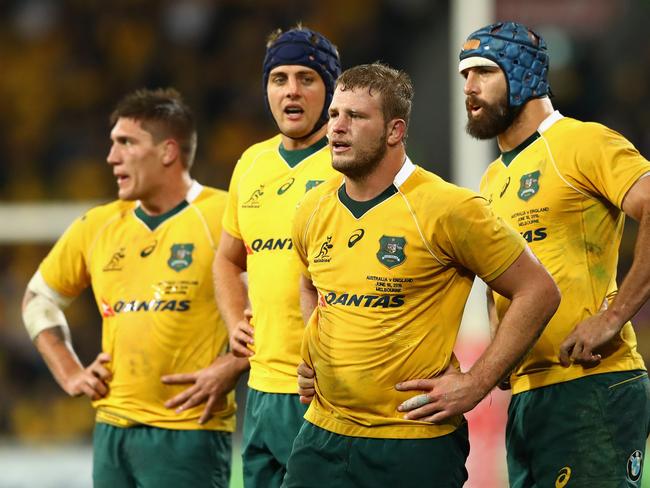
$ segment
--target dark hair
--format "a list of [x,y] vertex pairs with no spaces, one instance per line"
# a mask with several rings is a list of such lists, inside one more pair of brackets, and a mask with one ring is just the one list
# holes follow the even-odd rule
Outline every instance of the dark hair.
[[125,96],[118,104],[110,116],[110,123],[114,126],[119,118],[129,118],[139,121],[144,129],[151,133],[154,142],[158,143],[167,138],[174,138],[180,146],[181,160],[185,168],[189,169],[193,164],[197,143],[197,137],[194,117],[190,108],[186,105],[178,91],[172,88],[150,90],[146,89],[139,89]]
[[370,93],[376,92],[382,94],[382,112],[386,122],[398,118],[402,119],[406,122],[405,141],[410,118],[414,90],[410,77],[406,72],[394,69],[387,65],[379,62],[359,65],[344,71],[338,79],[336,84],[342,91],[359,88],[367,88]]

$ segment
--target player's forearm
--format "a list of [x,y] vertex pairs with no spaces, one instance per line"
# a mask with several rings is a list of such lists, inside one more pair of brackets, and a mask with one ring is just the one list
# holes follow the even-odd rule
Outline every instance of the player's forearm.
[[486,291],[487,311],[490,330],[490,338],[494,339],[497,330],[499,325],[498,316],[496,309],[496,306],[492,290],[488,287]]
[[238,265],[229,260],[223,256],[218,254],[215,256],[213,273],[215,294],[216,301],[224,321],[230,331],[234,330],[237,323],[245,319],[245,310],[248,302],[247,290],[241,275],[246,271]]
[[304,323],[307,324],[313,312],[317,305],[318,296],[316,288],[313,286],[312,282],[303,276],[301,276],[300,285],[300,302],[302,315]]
[[560,295],[554,282],[548,277],[533,285],[523,292],[513,297],[510,305],[503,318],[498,325],[493,340],[468,373],[474,377],[476,382],[478,391],[484,396],[498,383],[508,376],[534,344],[555,312],[560,302]]
[[71,344],[67,341],[63,331],[59,326],[41,331],[34,341],[35,346],[43,358],[54,378],[64,391],[70,394],[69,381],[70,379],[84,369],[81,363],[73,349]]
[[623,281],[617,295],[608,309],[602,313],[607,318],[612,320],[620,328],[637,313],[640,308],[650,297],[650,209],[645,209],[639,222],[639,228],[636,240],[633,262],[631,267]]

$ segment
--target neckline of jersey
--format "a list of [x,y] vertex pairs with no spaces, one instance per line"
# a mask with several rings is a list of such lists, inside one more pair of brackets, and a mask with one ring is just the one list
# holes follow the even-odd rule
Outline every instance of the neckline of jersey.
[[533,134],[515,148],[509,151],[503,152],[501,155],[501,159],[503,163],[506,167],[510,165],[517,155],[530,145],[536,140],[541,137],[539,132],[535,131]]
[[352,199],[347,193],[345,189],[345,181],[339,188],[338,193],[339,199],[344,206],[358,219],[360,218],[371,209],[399,191],[394,183],[388,187],[379,195],[367,201],[357,201]]
[[324,147],[328,144],[328,138],[325,136],[307,148],[294,150],[286,150],[281,142],[279,146],[279,153],[288,165],[292,168],[296,167],[301,162]]
[[178,213],[189,205],[188,200],[182,200],[178,205],[167,212],[163,214],[155,216],[151,216],[145,213],[141,206],[136,207],[134,211],[135,215],[152,231],[156,229],[162,223]]

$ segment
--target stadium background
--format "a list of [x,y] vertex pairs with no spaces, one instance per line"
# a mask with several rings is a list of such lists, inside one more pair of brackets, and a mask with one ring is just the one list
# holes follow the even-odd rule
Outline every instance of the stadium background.
[[[627,136],[647,158],[650,154],[650,42],[647,31],[650,18],[650,0],[494,0],[487,2],[467,0],[333,0],[326,1],[265,0],[114,0],[109,3],[80,0],[5,0],[0,3],[0,251],[0,487],[90,487],[90,436],[94,415],[85,398],[69,399],[60,391],[28,339],[20,320],[20,303],[26,283],[58,233],[85,207],[115,197],[115,184],[105,160],[109,147],[107,116],[118,98],[137,87],[176,86],[198,114],[199,152],[193,175],[205,184],[226,188],[237,156],[250,144],[274,134],[275,128],[262,103],[261,68],[266,35],[275,27],[289,27],[299,20],[324,33],[340,47],[343,68],[379,59],[411,73],[417,93],[407,150],[414,161],[446,177],[471,186],[497,149],[490,143],[479,143],[481,157],[462,166],[452,132],[464,114],[451,102],[462,90],[461,78],[452,72],[458,47],[452,31],[452,14],[461,19],[481,8],[488,17],[468,27],[463,34],[495,18],[518,20],[533,26],[549,43],[554,104],[566,115],[603,122]],[[487,488],[505,487],[502,434],[508,395],[496,392],[470,416],[473,441],[469,486]],[[100,322],[89,292],[68,310],[76,350],[85,363],[96,355],[99,347]],[[480,353],[485,341],[482,305],[468,309],[473,323],[458,350],[465,363]],[[650,361],[650,307],[644,307],[635,319],[642,354]],[[628,222],[620,259],[620,275],[628,268],[633,250],[634,222]],[[232,487],[241,487],[239,455],[236,451]],[[246,400],[242,381],[237,391],[240,408]],[[462,146],[474,144],[462,135]]]

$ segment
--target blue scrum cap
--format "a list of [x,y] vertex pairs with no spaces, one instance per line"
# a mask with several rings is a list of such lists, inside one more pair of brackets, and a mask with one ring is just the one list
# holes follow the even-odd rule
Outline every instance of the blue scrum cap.
[[341,72],[340,60],[337,48],[325,37],[320,33],[304,27],[297,27],[280,34],[267,48],[263,64],[263,86],[267,108],[269,108],[268,98],[266,92],[270,71],[274,68],[281,65],[299,65],[308,67],[315,70],[320,76],[325,84],[326,94],[324,106],[319,121],[314,129],[314,133],[328,121],[328,109],[333,96],[336,80]]
[[459,73],[471,67],[484,66],[492,66],[501,68],[506,76],[508,88],[508,99],[510,107],[517,107],[521,106],[531,99],[543,97],[550,94],[550,88],[547,79],[549,67],[549,60],[546,43],[541,37],[522,24],[514,22],[499,22],[482,28],[469,35],[463,46],[459,55]]

